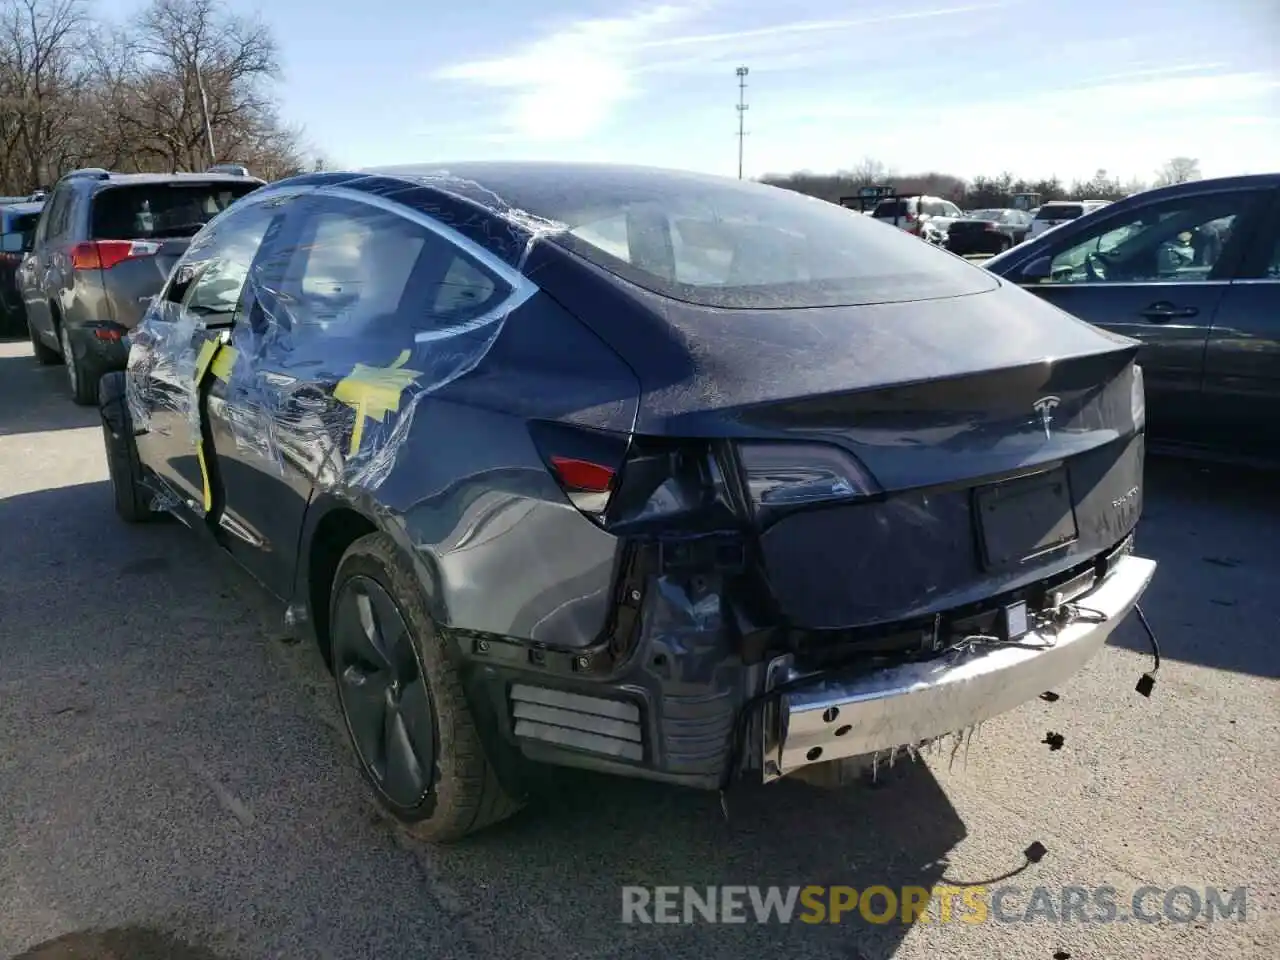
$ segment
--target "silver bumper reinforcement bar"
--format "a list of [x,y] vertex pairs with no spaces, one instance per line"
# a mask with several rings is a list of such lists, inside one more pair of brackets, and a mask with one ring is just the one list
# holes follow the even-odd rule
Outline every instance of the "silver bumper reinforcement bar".
[[[1065,682],[1099,651],[1113,631],[1138,602],[1156,570],[1156,561],[1127,555],[1102,582],[1076,602],[1099,616],[1028,634],[1015,645],[980,647],[958,650],[929,661],[901,665],[854,678],[815,680],[779,696],[775,705],[763,711],[762,768],[764,781],[772,781],[809,765],[922,743],[964,730],[1014,708]],[[793,671],[787,656],[771,663],[768,684],[772,688],[804,678]]]

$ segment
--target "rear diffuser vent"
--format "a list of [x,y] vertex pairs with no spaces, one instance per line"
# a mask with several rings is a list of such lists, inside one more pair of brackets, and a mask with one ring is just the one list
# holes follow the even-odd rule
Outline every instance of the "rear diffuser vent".
[[641,762],[645,757],[639,707],[635,704],[593,697],[523,684],[514,684],[510,695],[515,737],[540,741],[595,754]]

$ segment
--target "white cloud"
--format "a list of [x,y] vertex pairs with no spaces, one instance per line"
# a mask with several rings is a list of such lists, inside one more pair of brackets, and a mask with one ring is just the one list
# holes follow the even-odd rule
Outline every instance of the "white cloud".
[[1154,71],[1130,71],[1123,80],[1118,73],[1004,97],[977,97],[965,103],[944,92],[935,102],[906,104],[891,96],[865,100],[834,98],[808,101],[771,118],[767,142],[760,136],[752,146],[752,169],[760,172],[847,167],[870,155],[903,173],[934,167],[965,176],[1009,171],[1029,177],[1056,175],[1068,180],[1088,176],[1100,167],[1121,178],[1146,177],[1167,158],[1179,155],[1199,157],[1205,175],[1224,175],[1244,169],[1280,168],[1280,139],[1265,118],[1279,115],[1280,79],[1266,72],[1192,73],[1211,65],[1173,65]]
[[652,6],[626,16],[579,21],[533,42],[507,56],[452,65],[435,72],[436,79],[461,81],[508,93],[510,100],[506,122],[514,133],[536,140],[572,140],[591,134],[607,121],[615,107],[639,93],[632,76],[637,52],[642,42],[694,12],[696,7]]
[[566,25],[503,56],[449,65],[432,73],[433,79],[466,83],[505,94],[507,111],[503,117],[508,130],[532,141],[578,141],[597,131],[620,105],[642,94],[639,77],[680,72],[724,72],[746,59],[770,69],[802,67],[818,55],[836,53],[846,57],[851,38],[869,29],[965,15],[1007,7],[1023,0],[994,0],[854,18],[804,20],[734,31],[690,30],[689,25],[710,9],[715,0],[687,2],[646,7],[615,17],[584,20]]

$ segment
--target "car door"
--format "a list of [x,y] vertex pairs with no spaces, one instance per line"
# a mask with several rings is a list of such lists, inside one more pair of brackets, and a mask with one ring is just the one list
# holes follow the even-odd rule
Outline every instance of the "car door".
[[50,294],[45,283],[50,263],[51,242],[57,235],[55,224],[65,219],[69,201],[70,187],[64,184],[54,190],[42,213],[35,235],[31,252],[24,258],[20,270],[21,292],[31,330],[52,346],[57,346],[57,337],[53,330],[51,314],[49,306]]
[[[1139,361],[1145,372],[1149,430],[1153,437],[1182,442],[1201,443],[1212,426],[1201,404],[1206,344],[1213,321],[1241,257],[1244,241],[1266,210],[1267,195],[1260,190],[1216,190],[1212,188],[1110,214],[1100,211],[1044,249],[1043,270],[1032,271],[1042,279],[1023,283],[1025,287],[1058,307],[1090,323],[1141,342]],[[1217,233],[1222,242],[1193,249],[1188,239],[1207,233],[1211,224],[1227,225]]]
[[1280,450],[1280,190],[1272,196],[1271,214],[1250,239],[1239,268],[1226,291],[1209,334],[1205,358],[1204,388],[1205,416],[1215,427],[1208,436],[1213,445],[1227,451],[1275,458]]
[[443,350],[431,344],[437,322],[464,323],[507,297],[510,287],[447,239],[427,218],[390,208],[376,200],[317,192],[292,207],[281,230],[264,243],[228,344],[230,352],[209,387],[208,418],[223,506],[219,520],[227,548],[268,588],[283,596],[292,588],[298,541],[308,504],[316,491],[356,491],[374,489],[389,471],[408,424],[406,388],[442,382],[459,373],[457,343]]
[[185,506],[195,517],[216,517],[207,437],[202,418],[209,378],[216,372],[212,364],[218,347],[229,336],[250,265],[271,225],[280,216],[277,208],[268,204],[252,204],[236,208],[212,222],[193,241],[185,255],[179,260],[157,299],[133,333],[129,364],[133,395],[130,402],[140,434],[136,438],[140,459],[166,487],[171,501]]

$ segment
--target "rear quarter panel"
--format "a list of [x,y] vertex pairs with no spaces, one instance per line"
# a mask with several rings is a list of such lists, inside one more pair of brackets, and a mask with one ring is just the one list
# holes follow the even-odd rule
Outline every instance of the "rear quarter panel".
[[395,539],[417,567],[429,591],[433,614],[441,625],[573,648],[593,643],[605,626],[620,542],[574,509],[553,479],[530,435],[529,420],[550,420],[625,434],[635,425],[640,387],[634,372],[615,353],[546,293],[538,293],[506,318],[502,331],[472,372],[440,388],[418,393],[410,401],[413,423],[396,453],[394,467],[374,491],[316,489],[303,529],[302,588],[318,514],[339,501],[360,512]]

